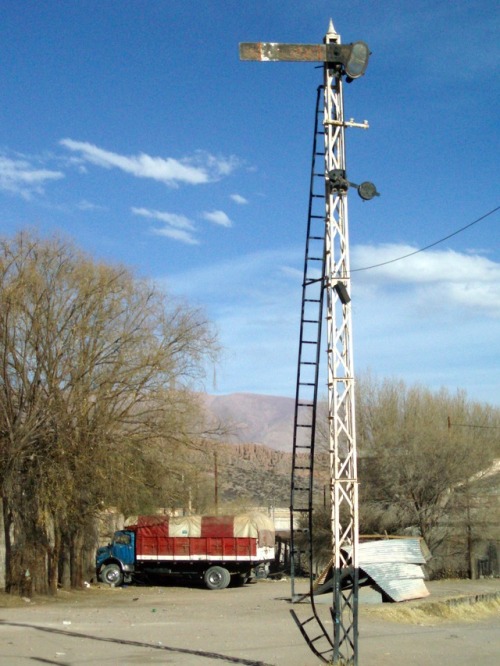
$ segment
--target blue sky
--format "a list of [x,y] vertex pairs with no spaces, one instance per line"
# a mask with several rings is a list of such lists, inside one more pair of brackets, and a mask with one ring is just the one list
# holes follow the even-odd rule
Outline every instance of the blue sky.
[[[364,204],[353,191],[349,198],[351,268],[362,268],[413,252],[461,228],[498,206],[498,80],[499,8],[494,0],[458,0],[450,4],[424,0],[307,1],[257,0],[246,2],[227,0],[80,0],[76,2],[20,0],[0,4],[0,222],[5,236],[30,225],[46,236],[61,231],[98,259],[126,264],[142,276],[156,279],[173,295],[205,309],[218,330],[224,354],[206,390],[216,393],[247,392],[294,396],[299,327],[300,301],[316,87],[322,83],[322,69],[307,63],[240,63],[237,43],[249,41],[321,43],[331,18],[344,43],[364,39],[373,53],[365,76],[345,88],[345,116],[369,121],[369,131],[347,129],[347,171],[351,181],[374,180],[382,196]],[[464,389],[472,399],[500,405],[500,216],[498,212],[430,250],[380,268],[352,273],[355,372],[399,378],[433,388]]]

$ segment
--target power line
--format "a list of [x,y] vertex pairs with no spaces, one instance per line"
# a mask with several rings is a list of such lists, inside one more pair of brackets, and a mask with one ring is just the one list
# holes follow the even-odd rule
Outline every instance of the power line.
[[481,429],[499,429],[500,425],[488,425],[476,424],[458,423],[452,422],[450,416],[447,417],[448,430],[450,430],[452,426],[455,427],[478,428]]
[[350,273],[368,270],[387,265],[410,257],[427,250],[453,237],[483,220],[499,210],[500,206],[499,205],[472,222],[462,227],[450,234],[424,247],[399,257],[376,264],[360,268],[352,269]]
[[466,428],[483,429],[500,429],[500,425],[479,425],[469,424],[455,423],[451,423],[450,422],[449,427],[462,427]]

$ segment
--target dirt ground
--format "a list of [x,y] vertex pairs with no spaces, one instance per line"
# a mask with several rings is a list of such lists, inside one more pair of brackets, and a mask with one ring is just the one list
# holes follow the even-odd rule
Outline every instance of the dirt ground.
[[[180,666],[211,666],[227,664],[240,664],[250,666],[313,666],[321,662],[310,650],[291,617],[290,590],[289,581],[266,581],[218,591],[176,585],[145,587],[129,586],[115,589],[104,586],[93,586],[81,592],[60,592],[56,599],[20,600],[0,595],[0,664],[7,666],[32,666],[38,663],[62,666],[166,664]],[[443,666],[497,666],[500,662],[500,604],[458,604],[461,610],[446,619],[439,615],[443,600],[500,596],[500,580],[477,581],[444,581],[427,584],[432,594],[424,600],[399,604],[376,604],[361,600],[360,608],[358,661],[360,666],[427,666],[434,663]],[[328,598],[317,606],[327,629],[332,629]],[[306,604],[294,604],[295,611],[305,619],[310,615]]]

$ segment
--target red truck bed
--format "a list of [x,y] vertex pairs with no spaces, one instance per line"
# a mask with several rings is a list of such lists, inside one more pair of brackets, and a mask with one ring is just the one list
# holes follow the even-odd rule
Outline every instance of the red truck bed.
[[140,516],[136,525],[127,527],[136,532],[136,559],[144,561],[218,560],[225,561],[262,559],[262,553],[258,551],[260,546],[274,545],[274,534],[269,525],[265,525],[265,529],[258,529],[249,523],[243,522],[243,526],[236,524],[234,516],[212,516],[177,518],[157,516]]

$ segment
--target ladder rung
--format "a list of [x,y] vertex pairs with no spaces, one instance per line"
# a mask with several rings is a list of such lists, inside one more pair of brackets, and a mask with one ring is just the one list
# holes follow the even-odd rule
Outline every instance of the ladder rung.
[[312,616],[306,620],[299,624],[301,624],[301,626],[304,626],[312,620],[316,618],[315,617],[314,615]]
[[[319,639],[323,639],[325,638],[325,634],[323,633],[321,634],[320,634],[314,638],[309,638],[310,643],[313,643],[319,640]],[[325,653],[332,651],[329,649],[327,650],[320,654],[327,654]]]
[[312,428],[312,425],[310,424],[297,424],[296,427],[301,428]]

